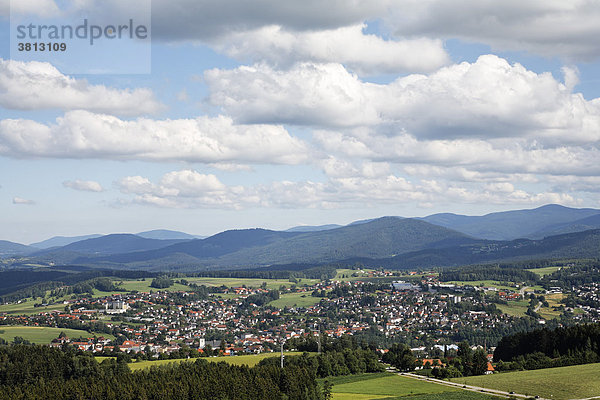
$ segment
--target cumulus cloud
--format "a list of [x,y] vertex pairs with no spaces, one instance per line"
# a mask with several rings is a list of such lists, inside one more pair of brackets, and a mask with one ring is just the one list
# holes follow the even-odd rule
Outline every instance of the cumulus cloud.
[[12,201],[13,204],[18,205],[34,205],[35,203],[35,201],[18,197],[14,197]]
[[476,204],[484,202],[494,204],[540,205],[548,202],[575,205],[581,200],[569,194],[544,190],[537,192],[530,192],[507,182],[493,182],[482,185],[460,184],[444,181],[411,179],[391,173],[383,173],[370,176],[368,170],[359,168],[358,174],[338,174],[324,182],[302,181],[278,181],[251,186],[226,186],[216,176],[191,170],[174,171],[164,175],[158,182],[154,183],[145,177],[137,176],[123,178],[117,184],[123,194],[132,196],[130,201],[135,203],[167,208],[201,208],[224,209],[265,208],[339,208],[355,206],[375,206],[383,204],[427,204],[451,201]]
[[80,191],[98,192],[102,192],[104,190],[102,186],[97,182],[93,181],[77,180],[72,181],[67,181],[63,182],[63,186],[69,188]]
[[474,63],[463,63],[443,68],[429,75],[411,75],[402,77],[387,85],[382,85],[363,82],[339,64],[300,64],[289,70],[279,71],[265,65],[245,66],[230,70],[213,69],[205,72],[205,79],[211,90],[210,101],[241,122],[260,123],[284,123],[335,127],[378,126],[389,135],[408,133],[417,137],[435,139],[479,137],[533,137],[545,143],[588,143],[600,140],[600,99],[587,100],[579,93],[572,93],[575,70],[565,69],[566,84],[557,80],[549,73],[537,73],[493,55],[483,55]]
[[212,118],[204,116],[195,119],[161,120],[142,118],[134,120],[122,120],[113,116],[82,111],[71,111],[56,120],[55,124],[48,125],[25,119],[7,119],[0,121],[0,155],[14,157],[95,158],[127,160],[132,159],[151,161],[182,161],[212,163],[229,162],[292,164],[303,162],[307,157],[307,145],[302,141],[293,137],[281,126],[263,125],[236,125],[230,118],[222,116]]
[[0,106],[10,109],[28,110],[49,109],[60,109],[64,110],[81,109],[96,112],[127,116],[134,116],[146,114],[153,114],[165,108],[156,98],[150,89],[126,89],[122,90],[110,88],[103,85],[91,85],[85,80],[77,79],[64,75],[48,62],[24,62],[0,59]]
[[537,174],[590,176],[600,174],[600,166],[597,161],[600,156],[600,150],[594,146],[561,146],[544,148],[526,140],[516,139],[495,140],[469,139],[441,140],[419,140],[408,134],[390,137],[375,133],[360,135],[331,131],[315,131],[314,136],[316,144],[326,152],[348,158],[359,158],[383,162],[390,162],[406,164],[429,165],[440,167],[462,167],[482,173],[496,172],[514,174]]
[[508,0],[504,1],[484,0],[475,2],[468,0],[447,1],[443,0],[402,0],[384,18],[399,36],[427,36],[447,38],[461,38],[468,41],[489,44],[499,50],[523,50],[544,56],[560,56],[572,59],[589,60],[600,56],[600,44],[597,39],[600,34],[600,9],[596,1],[578,0],[571,1],[551,0],[532,0],[528,1]]
[[364,23],[330,30],[304,31],[286,30],[278,25],[267,26],[247,32],[236,32],[217,40],[217,47],[230,56],[240,60],[264,61],[274,66],[287,68],[298,62],[313,62],[318,63],[339,62],[361,75],[371,75],[379,73],[418,72],[430,72],[448,63],[449,59],[441,40],[422,38],[395,41],[391,40],[384,40],[376,35],[363,33]]

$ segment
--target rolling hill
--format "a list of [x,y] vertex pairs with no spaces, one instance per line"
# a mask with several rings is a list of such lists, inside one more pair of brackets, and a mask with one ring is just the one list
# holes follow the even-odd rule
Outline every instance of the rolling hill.
[[177,243],[183,242],[180,240],[168,240],[148,239],[130,234],[111,234],[95,238],[87,239],[69,244],[59,248],[53,248],[36,253],[36,255],[43,255],[47,256],[53,253],[59,253],[63,254],[67,253],[95,255],[104,255],[142,251],[161,248]]
[[380,259],[362,258],[353,258],[339,261],[345,264],[361,263],[367,266],[374,266],[391,268],[438,267],[446,267],[482,263],[525,260],[530,259],[575,258],[600,258],[600,229],[571,233],[547,237],[539,240],[521,239],[510,241],[493,241],[483,240],[463,245],[409,252],[392,257]]
[[299,232],[281,232],[258,229],[227,231],[203,240],[194,240],[151,251],[107,256],[95,260],[107,263],[127,264],[131,267],[144,268],[170,264],[194,264],[198,266],[215,268],[232,267],[264,266],[276,264],[313,262],[318,263],[332,261],[350,257],[387,257],[397,254],[429,248],[437,248],[473,242],[475,240],[463,234],[418,220],[386,217],[366,223],[348,226],[329,230],[303,233]]
[[0,240],[0,257],[7,257],[11,256],[29,254],[34,252],[39,249],[21,244],[3,240]]
[[558,224],[572,224],[577,221],[596,215],[600,215],[600,210],[594,209],[577,209],[551,204],[529,210],[518,210],[493,213],[481,216],[469,216],[446,213],[432,215],[422,218],[424,221],[458,231],[474,237],[493,240],[511,240],[519,238],[541,238],[540,233]]

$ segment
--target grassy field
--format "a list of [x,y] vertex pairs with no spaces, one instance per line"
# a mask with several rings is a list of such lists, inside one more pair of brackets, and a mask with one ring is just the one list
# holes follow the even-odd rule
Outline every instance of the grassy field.
[[[212,287],[222,286],[224,285],[228,287],[240,287],[244,285],[247,287],[259,287],[265,282],[267,289],[277,289],[283,285],[289,288],[293,283],[286,279],[266,279],[244,278],[220,278],[198,277],[196,278],[186,278],[189,282],[201,285]],[[316,279],[301,279],[295,286],[302,286],[305,284],[312,285],[320,281]]]
[[496,304],[497,308],[501,310],[504,313],[513,316],[524,316],[529,304],[529,300],[522,300],[518,301],[509,301],[507,305],[501,304]]
[[[263,359],[273,357],[279,357],[281,353],[262,353],[257,355],[245,355],[226,357],[209,357],[204,359],[210,362],[225,362],[234,365],[247,365],[251,367],[256,365]],[[167,365],[180,362],[193,362],[197,359],[177,359],[173,360],[164,360],[146,361],[136,362],[128,364],[132,371],[148,368],[152,366]],[[285,356],[301,355],[301,352],[285,352]]]
[[[537,312],[545,319],[552,319],[560,316],[560,311],[553,310],[552,307],[558,307],[561,305],[560,300],[565,296],[562,294],[550,294],[545,296],[546,300],[548,301],[549,307],[541,307]],[[524,316],[529,304],[529,300],[522,300],[518,301],[509,301],[507,305],[497,304],[497,307],[504,313],[513,316]]]
[[455,284],[461,286],[469,285],[473,286],[477,286],[492,287],[497,288],[498,290],[509,291],[511,290],[514,291],[518,290],[514,287],[502,285],[498,281],[486,280],[479,280],[477,281],[451,281],[446,283]]
[[46,312],[55,310],[64,311],[64,304],[56,304],[47,306],[39,307],[34,307],[34,303],[40,303],[40,300],[33,301],[31,298],[28,298],[19,303],[4,304],[0,305],[0,313],[14,314],[21,315],[32,315],[37,314],[41,312]]
[[125,290],[132,291],[147,292],[160,290],[165,291],[188,291],[191,289],[187,286],[176,283],[171,286],[171,287],[163,289],[158,289],[150,287],[152,280],[151,278],[147,278],[140,280],[123,280],[123,283],[119,287]]
[[278,300],[271,301],[269,305],[279,308],[299,306],[297,307],[308,307],[318,303],[322,299],[319,297],[312,297],[310,292],[302,292],[298,293],[290,293],[282,294]]
[[539,268],[527,269],[527,271],[533,272],[541,277],[548,275],[560,269],[561,267],[556,266],[552,266],[552,267]]
[[454,382],[501,390],[534,396],[538,395],[544,398],[560,399],[586,398],[600,395],[600,363],[575,366],[528,371],[522,371],[453,379]]
[[357,270],[347,269],[336,269],[336,275],[333,280],[346,282],[353,281],[359,281],[359,280],[363,281],[369,279],[378,279],[376,278],[369,278],[368,273],[376,270],[368,269]]
[[[93,337],[94,335],[86,331],[62,328],[40,327],[16,326],[0,326],[0,337],[11,342],[15,336],[19,336],[33,343],[44,344],[49,344],[51,340],[58,337],[61,332],[64,332],[68,337],[72,338],[85,337],[83,338]],[[96,336],[104,336],[105,338],[114,339],[112,335],[101,333],[97,333]]]
[[366,374],[327,378],[334,385],[332,390],[333,396],[333,400],[360,400],[381,399],[392,400],[390,399],[423,400],[463,399],[470,400],[487,400],[492,399],[492,397],[449,387],[421,381],[388,373],[380,373],[376,374]]

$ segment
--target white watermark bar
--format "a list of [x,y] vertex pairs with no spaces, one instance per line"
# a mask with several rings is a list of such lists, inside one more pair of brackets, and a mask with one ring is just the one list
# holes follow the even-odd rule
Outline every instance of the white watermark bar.
[[116,16],[113,10],[108,10],[102,7],[102,0],[93,5],[85,8],[79,8],[71,2],[64,2],[64,7],[56,9],[53,13],[42,15],[36,14],[35,10],[24,10],[16,4],[19,0],[11,0],[10,19],[10,59],[18,61],[35,61],[51,63],[63,73],[72,74],[149,74],[151,70],[151,0],[124,0],[125,5]]

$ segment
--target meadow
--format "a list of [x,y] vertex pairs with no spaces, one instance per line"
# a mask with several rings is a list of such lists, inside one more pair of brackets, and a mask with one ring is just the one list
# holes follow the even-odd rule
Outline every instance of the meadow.
[[453,382],[500,390],[534,396],[538,395],[544,398],[559,399],[587,398],[600,395],[600,363],[590,364],[556,368],[536,370],[501,373],[490,375],[451,379]]
[[390,400],[394,399],[417,400],[441,400],[445,399],[452,400],[456,399],[475,400],[489,400],[493,398],[486,395],[466,391],[442,385],[422,381],[400,376],[386,372],[382,373],[354,375],[328,378],[329,382],[333,384],[332,392],[333,396],[333,400],[359,400],[382,399]]
[[553,273],[560,269],[561,267],[556,266],[552,266],[550,267],[538,268],[528,269],[526,270],[532,272],[542,277]]
[[320,302],[321,298],[319,297],[312,297],[310,292],[298,292],[296,293],[286,293],[281,295],[279,299],[270,302],[269,305],[279,308],[290,307],[309,307],[316,304]]
[[185,278],[188,282],[211,287],[227,286],[228,287],[240,287],[242,286],[258,288],[264,283],[266,283],[266,289],[279,289],[280,286],[284,286],[289,287],[294,284],[297,286],[301,286],[305,284],[312,285],[320,281],[317,279],[299,279],[297,284],[285,279],[268,279],[246,278],[221,278],[199,277],[194,278]]
[[[245,355],[221,357],[214,357],[202,358],[210,362],[225,362],[232,365],[246,365],[251,367],[256,365],[263,359],[273,357],[279,357],[281,353],[263,353],[255,355]],[[192,358],[190,359],[156,360],[135,362],[128,364],[128,365],[132,371],[148,368],[155,366],[167,365],[182,362],[193,362],[197,359]],[[301,352],[285,352],[285,356],[301,355]]]
[[[41,327],[19,326],[0,326],[0,337],[7,341],[12,342],[15,336],[19,336],[33,343],[40,344],[49,344],[54,339],[58,337],[61,332],[63,332],[70,338],[78,338],[80,337],[87,338],[95,335],[83,330],[68,329],[64,328]],[[95,333],[96,336],[102,336],[109,339],[115,339],[112,335],[101,333]]]

